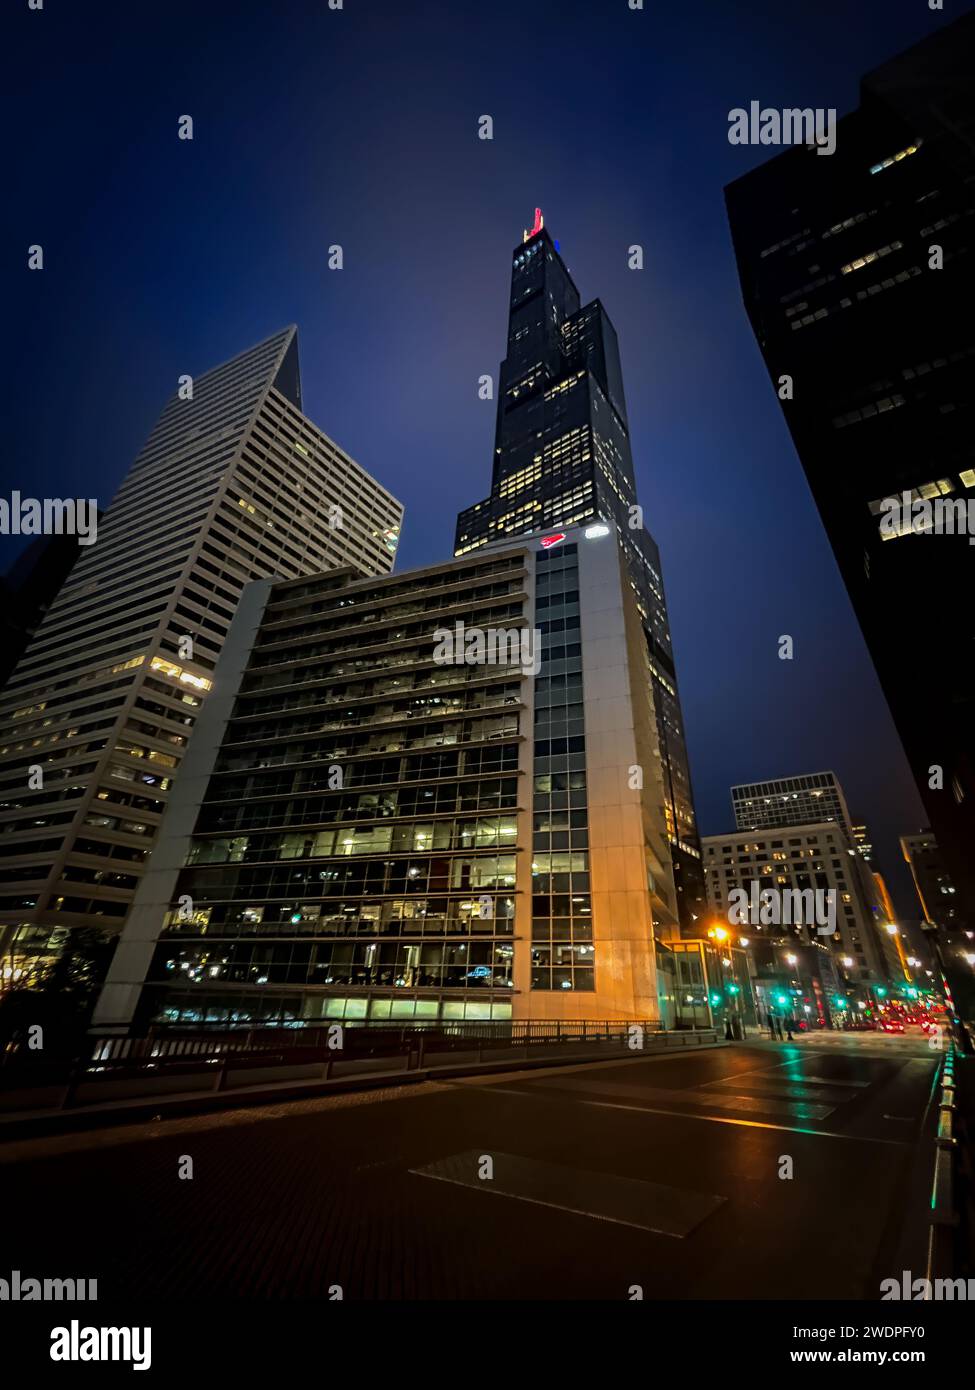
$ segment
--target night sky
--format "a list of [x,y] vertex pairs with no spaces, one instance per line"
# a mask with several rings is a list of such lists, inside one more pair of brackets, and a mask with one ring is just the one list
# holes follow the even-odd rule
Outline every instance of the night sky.
[[[478,401],[476,385],[503,357],[511,250],[539,205],[584,298],[601,298],[619,333],[639,494],[662,554],[701,833],[731,829],[730,784],[829,768],[840,776],[854,814],[866,817],[901,913],[917,915],[895,837],[922,824],[924,814],[742,306],[723,203],[723,186],[776,152],[728,144],[728,110],[757,98],[763,105],[855,108],[860,75],[950,20],[918,0],[663,3],[632,13],[625,0],[352,0],[336,12],[323,0],[47,0],[41,13],[10,0],[3,26],[11,42],[5,181],[10,203],[5,233],[7,491],[110,500],[182,372],[200,373],[292,321],[299,325],[304,411],[407,506],[399,569],[448,558],[458,511],[489,492],[495,403]],[[45,271],[26,271],[27,246],[44,244]],[[795,637],[796,661],[777,660],[779,634]],[[644,246],[646,270],[627,270],[626,248]],[[343,245],[345,269],[327,270],[327,246]],[[477,140],[479,115],[493,115],[494,142]],[[0,537],[0,569],[18,553],[20,542]],[[194,117],[194,141],[176,139],[180,115]]]

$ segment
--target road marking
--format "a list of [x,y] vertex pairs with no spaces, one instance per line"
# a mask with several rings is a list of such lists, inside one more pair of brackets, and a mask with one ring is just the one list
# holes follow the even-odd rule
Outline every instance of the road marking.
[[782,1113],[801,1119],[824,1119],[833,1112],[833,1106],[778,1098],[767,1098],[737,1094],[721,1095],[711,1092],[707,1096],[675,1090],[632,1085],[623,1083],[551,1078],[545,1083],[552,1088],[588,1092],[627,1099],[667,1101],[695,1106],[707,1106],[747,1112]]
[[679,1239],[684,1238],[727,1200],[722,1196],[703,1194],[655,1183],[621,1177],[614,1174],[580,1170],[492,1150],[493,1176],[489,1179],[479,1177],[483,1154],[474,1149],[408,1171],[412,1175],[425,1177],[482,1192]]
[[764,1122],[670,1110],[646,1106],[637,1106],[610,1102],[582,1101],[578,1103],[600,1108],[608,1108],[646,1114],[664,1115],[678,1118],[782,1132],[803,1134],[818,1137],[826,1137],[896,1147],[911,1147],[905,1141],[828,1131]]

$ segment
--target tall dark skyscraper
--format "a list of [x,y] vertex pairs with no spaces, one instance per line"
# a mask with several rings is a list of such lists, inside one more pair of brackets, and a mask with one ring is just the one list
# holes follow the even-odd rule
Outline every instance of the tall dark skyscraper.
[[690,775],[658,548],[645,526],[637,500],[618,344],[615,330],[599,299],[582,306],[578,290],[537,210],[534,225],[513,253],[507,350],[498,385],[491,495],[459,514],[454,549],[458,556],[506,537],[600,520],[614,527],[621,542],[646,633],[664,785],[667,821],[682,928],[693,930],[694,917],[707,910]]
[[776,390],[791,376],[793,398],[782,402],[789,427],[953,881],[971,919],[975,913],[975,549],[975,392],[975,16],[969,15],[863,78],[860,109],[839,121],[833,156],[796,146],[729,186],[726,195],[745,305]]

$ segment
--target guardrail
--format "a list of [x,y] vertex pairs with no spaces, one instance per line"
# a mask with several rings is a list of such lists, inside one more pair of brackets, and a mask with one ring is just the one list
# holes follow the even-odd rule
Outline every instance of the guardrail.
[[[635,1036],[667,1032],[657,1020],[596,1021],[524,1020],[497,1022],[484,1020],[429,1024],[402,1024],[379,1021],[362,1024],[355,1022],[258,1028],[229,1027],[190,1032],[175,1027],[150,1030],[146,1037],[107,1037],[91,1039],[89,1056],[93,1062],[180,1057],[221,1056],[230,1053],[279,1051],[283,1048],[306,1047],[333,1051],[340,1036],[342,1049],[359,1054],[396,1050],[424,1039],[425,1050],[458,1048],[473,1042],[508,1047],[543,1041],[593,1041],[617,1038],[628,1041]],[[690,1034],[700,1030],[673,1030]]]
[[956,1100],[956,1048],[953,1041],[948,1041],[940,1075],[935,1160],[931,1198],[927,1274],[930,1287],[936,1279],[952,1278],[955,1264],[956,1231],[959,1223],[958,1171],[958,1151],[959,1111]]
[[719,1041],[714,1029],[667,1031],[655,1023],[570,1021],[428,1028],[319,1027],[297,1030],[274,1029],[199,1035],[161,1032],[145,1038],[94,1038],[88,1052],[68,1067],[8,1058],[3,1071],[3,1110],[62,1109],[179,1093],[205,1093],[254,1086],[305,1083],[313,1086],[339,1080],[436,1072],[446,1068],[480,1067],[503,1062],[557,1062],[607,1055],[639,1055],[647,1045],[654,1049],[693,1046]]

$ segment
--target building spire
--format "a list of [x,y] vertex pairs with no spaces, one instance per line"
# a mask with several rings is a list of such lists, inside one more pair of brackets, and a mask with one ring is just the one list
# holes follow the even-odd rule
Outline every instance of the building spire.
[[529,230],[523,230],[523,242],[527,242],[531,238],[538,234],[542,229],[544,225],[544,219],[540,208],[536,207],[534,215],[534,226]]

